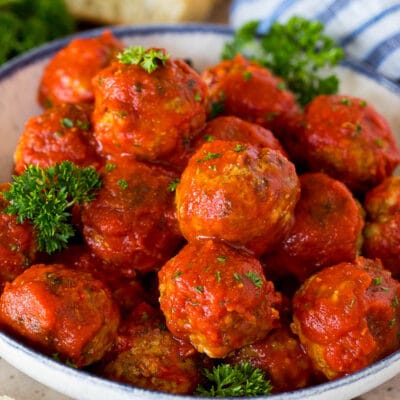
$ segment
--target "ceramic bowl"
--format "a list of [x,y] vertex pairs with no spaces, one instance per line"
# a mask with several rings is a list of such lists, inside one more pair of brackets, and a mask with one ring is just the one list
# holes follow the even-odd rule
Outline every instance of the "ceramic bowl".
[[[0,182],[9,180],[11,175],[14,149],[28,117],[41,113],[36,101],[38,84],[43,68],[56,51],[65,46],[76,35],[47,44],[16,58],[0,68]],[[68,396],[82,400],[172,400],[176,399],[195,400],[194,396],[179,396],[151,391],[109,381],[66,366],[36,352],[4,333],[0,333],[0,356],[21,371],[47,386]],[[232,37],[232,31],[224,26],[212,25],[169,25],[163,26],[121,27],[111,28],[114,34],[124,41],[126,45],[137,45],[163,47],[174,57],[190,59],[197,70],[201,71],[204,67],[218,62],[223,44]],[[272,400],[348,400],[369,391],[400,373],[400,350],[386,358],[356,373],[337,380],[293,392],[257,398]],[[394,84],[362,66],[346,60],[337,70],[341,83],[339,92],[363,98],[375,106],[387,119],[400,143],[400,88]],[[97,29],[78,34],[82,37],[98,36],[104,29]]]

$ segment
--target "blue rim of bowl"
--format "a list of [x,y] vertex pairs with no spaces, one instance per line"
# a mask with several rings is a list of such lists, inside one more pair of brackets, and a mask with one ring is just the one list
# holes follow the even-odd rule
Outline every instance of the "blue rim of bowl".
[[[55,40],[20,55],[3,64],[0,68],[0,80],[14,73],[20,68],[36,62],[44,57],[49,56],[63,47],[72,39],[77,38],[86,38],[100,35],[106,29],[111,30],[115,35],[121,39],[131,35],[139,35],[143,36],[147,35],[177,33],[202,33],[222,35],[228,37],[234,33],[233,29],[225,25],[211,24],[181,24],[179,25],[167,25],[121,26],[101,27],[73,34],[60,39]],[[375,81],[389,90],[400,96],[400,85],[379,74],[369,67],[354,60],[346,59],[340,64]]]
[[[215,34],[230,37],[235,30],[223,25],[207,24],[183,24],[181,25],[157,25],[135,26],[101,27],[70,35],[35,48],[7,62],[0,67],[0,81],[13,74],[20,69],[52,55],[66,45],[71,39],[92,37],[100,35],[106,29],[111,30],[113,34],[122,40],[126,37],[134,35],[147,36],[145,35],[180,33],[186,34],[195,33]],[[130,393],[145,394],[154,396],[154,400],[159,399],[171,399],[175,398],[184,399],[194,399],[194,396],[185,396],[158,392],[108,380],[84,370],[76,370],[52,359],[30,348],[4,332],[0,332],[0,340],[8,346],[22,352],[28,357],[40,361],[49,368],[55,369],[61,373],[66,374],[72,378],[89,380],[93,383],[100,386]],[[305,400],[311,396],[321,395],[347,385],[354,384],[385,370],[395,363],[399,365],[397,373],[400,372],[400,350],[365,368],[343,378],[290,392],[265,396],[254,397],[255,399],[276,400]],[[392,92],[400,96],[400,86],[365,66],[353,60],[343,60],[342,65],[377,82]],[[2,355],[5,360],[12,363],[6,356]]]

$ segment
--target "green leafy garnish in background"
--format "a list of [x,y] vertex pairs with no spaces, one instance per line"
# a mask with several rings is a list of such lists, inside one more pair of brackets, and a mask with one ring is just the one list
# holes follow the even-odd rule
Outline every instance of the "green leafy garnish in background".
[[270,381],[265,378],[265,374],[261,369],[253,367],[249,363],[245,362],[239,365],[221,364],[210,369],[205,369],[204,374],[207,379],[207,383],[198,386],[194,394],[205,397],[234,397],[257,396],[270,394],[272,389]]
[[10,203],[3,212],[17,216],[17,222],[21,223],[26,220],[31,221],[36,232],[39,250],[44,250],[49,254],[62,249],[66,247],[69,239],[75,235],[71,220],[72,215],[71,210],[75,204],[81,205],[94,199],[97,191],[101,186],[102,182],[96,170],[92,167],[80,168],[68,160],[47,168],[43,168],[30,164],[20,176],[14,176],[8,191],[2,191],[3,197]]
[[252,21],[245,24],[236,32],[233,40],[225,45],[222,52],[222,59],[233,59],[237,53],[241,53],[247,59],[256,61],[269,69],[276,75],[284,79],[288,88],[295,94],[298,101],[302,106],[306,105],[312,98],[320,94],[330,94],[337,93],[339,82],[337,77],[333,74],[325,75],[327,67],[336,66],[344,57],[344,51],[335,43],[333,39],[323,34],[324,26],[320,22],[307,20],[301,17],[294,16],[290,18],[285,25],[274,21],[269,31],[264,34],[257,34],[260,21]]
[[69,13],[63,0],[0,0],[0,64],[17,55],[39,45],[56,38],[64,36],[73,32],[75,28],[75,21]]

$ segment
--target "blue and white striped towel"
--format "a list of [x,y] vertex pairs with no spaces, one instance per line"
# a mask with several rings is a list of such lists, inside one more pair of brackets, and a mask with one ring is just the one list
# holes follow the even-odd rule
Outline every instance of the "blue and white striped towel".
[[400,83],[400,0],[233,0],[230,12],[230,25],[237,28],[247,21],[254,20],[261,20],[260,33],[267,31],[272,22],[276,20],[283,22],[287,21],[291,16],[296,15],[322,22],[325,27],[325,33],[334,38],[339,45],[344,49],[348,58],[356,60],[366,64],[388,78]]

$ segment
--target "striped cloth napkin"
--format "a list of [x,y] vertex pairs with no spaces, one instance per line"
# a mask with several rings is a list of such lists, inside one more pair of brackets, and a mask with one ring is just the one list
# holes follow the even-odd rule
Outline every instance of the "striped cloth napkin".
[[400,83],[400,0],[233,0],[230,12],[230,26],[237,28],[247,21],[254,20],[260,20],[261,24],[259,29],[260,33],[267,31],[274,20],[285,22],[293,15],[301,16],[309,19],[318,20],[324,24],[326,34],[334,38],[339,45],[344,49],[348,58],[361,62],[393,81]]

